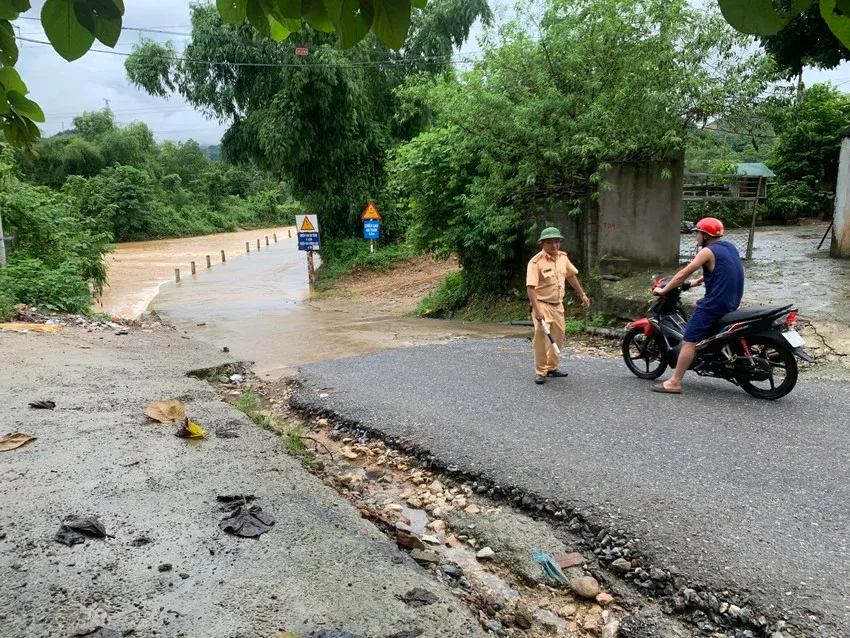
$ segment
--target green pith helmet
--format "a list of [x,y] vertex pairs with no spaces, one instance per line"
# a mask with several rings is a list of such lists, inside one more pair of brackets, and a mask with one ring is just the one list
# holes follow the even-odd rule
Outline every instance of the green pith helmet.
[[548,239],[564,239],[560,232],[557,228],[553,227],[548,227],[543,230],[538,241],[539,244]]

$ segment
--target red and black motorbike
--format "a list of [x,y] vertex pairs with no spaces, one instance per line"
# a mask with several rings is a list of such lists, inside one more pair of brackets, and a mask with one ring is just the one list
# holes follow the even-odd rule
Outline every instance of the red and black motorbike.
[[[697,345],[696,357],[690,369],[699,375],[724,379],[738,385],[754,397],[770,400],[778,399],[788,394],[796,384],[798,376],[797,357],[809,362],[814,360],[804,349],[805,342],[793,327],[798,311],[793,305],[766,305],[740,309],[724,316],[715,324],[712,335]],[[686,283],[657,299],[650,308],[646,317],[629,324],[622,348],[624,361],[631,372],[642,379],[657,379],[669,368],[676,365],[688,316],[681,302],[681,292],[691,289],[690,282]],[[670,278],[664,278],[653,284],[653,290],[666,285]]]

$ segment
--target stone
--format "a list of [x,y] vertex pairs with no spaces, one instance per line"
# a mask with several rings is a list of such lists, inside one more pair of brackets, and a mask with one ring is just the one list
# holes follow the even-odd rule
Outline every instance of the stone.
[[431,493],[435,495],[440,494],[444,491],[444,487],[439,480],[435,480],[434,482],[429,485],[428,489]]
[[450,548],[454,548],[459,545],[459,541],[455,535],[448,535],[445,540],[445,545]]
[[330,424],[328,419],[326,418],[321,418],[317,420],[317,423],[318,427],[324,428],[329,427]]
[[659,582],[663,582],[667,580],[667,574],[661,569],[653,566],[650,570],[650,578],[655,581]]
[[403,511],[403,506],[396,504],[389,504],[385,506],[385,509],[390,511],[399,512]]
[[428,523],[427,528],[437,533],[444,533],[446,530],[446,525],[445,521],[437,519],[432,521]]
[[578,609],[578,605],[570,603],[561,608],[558,613],[562,618],[569,619],[573,617],[577,613]]
[[725,614],[729,608],[729,604],[725,602],[724,602],[720,604],[718,611],[721,614]]
[[396,521],[395,526],[396,530],[402,532],[409,534],[412,534],[413,532],[412,528],[407,524],[402,521]]
[[416,509],[421,509],[423,505],[422,501],[418,498],[414,497],[409,497],[406,501],[409,507]]
[[533,623],[533,615],[531,610],[527,605],[519,604],[515,606],[514,615],[514,621],[517,626],[523,629],[530,629]]
[[443,573],[452,578],[458,579],[463,576],[463,570],[459,567],[449,564],[447,564],[442,566]]
[[556,555],[555,560],[561,570],[579,566],[584,562],[583,556],[577,552],[571,552],[573,553]]
[[473,504],[469,504],[464,510],[466,513],[471,514],[476,514],[480,513],[480,509],[477,505]]
[[740,614],[741,610],[741,608],[735,605],[730,605],[728,609],[728,614],[734,618],[738,618]]
[[617,638],[619,634],[619,621],[616,620],[606,624],[603,628],[602,634],[602,638]]
[[440,559],[438,554],[431,550],[425,550],[415,549],[410,552],[410,557],[418,563],[427,564],[438,564]]
[[493,557],[495,555],[495,551],[489,547],[485,547],[476,552],[476,557],[480,559],[485,559]]
[[172,567],[173,568],[171,564],[160,564],[158,567],[158,571],[162,573],[172,571]]
[[570,587],[575,594],[583,598],[594,599],[600,593],[601,589],[597,580],[591,576],[580,576],[570,580]]
[[503,633],[503,628],[501,623],[497,620],[493,619],[486,620],[485,626],[488,630],[495,634],[500,635]]
[[610,594],[606,592],[600,592],[595,598],[596,602],[600,605],[605,606],[610,605],[614,601],[614,597]]
[[612,562],[610,566],[611,570],[616,573],[623,574],[627,573],[631,568],[631,562],[627,560],[620,558]]
[[420,537],[424,543],[428,543],[434,545],[438,545],[442,543],[436,536],[430,535],[424,535]]

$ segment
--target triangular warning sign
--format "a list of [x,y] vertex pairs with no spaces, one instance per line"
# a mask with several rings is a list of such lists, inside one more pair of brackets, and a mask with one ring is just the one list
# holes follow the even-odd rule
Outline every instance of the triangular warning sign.
[[315,229],[309,218],[305,216],[302,224],[300,230],[305,232],[310,231],[315,231]]
[[380,221],[381,217],[374,203],[370,201],[367,207],[364,212],[361,216],[361,220],[376,220]]

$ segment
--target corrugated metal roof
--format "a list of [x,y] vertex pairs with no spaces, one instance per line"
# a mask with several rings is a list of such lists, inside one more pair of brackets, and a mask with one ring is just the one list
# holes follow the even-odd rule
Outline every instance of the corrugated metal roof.
[[758,177],[756,176],[772,178],[776,176],[764,163],[739,163],[736,167],[736,171],[738,175]]

